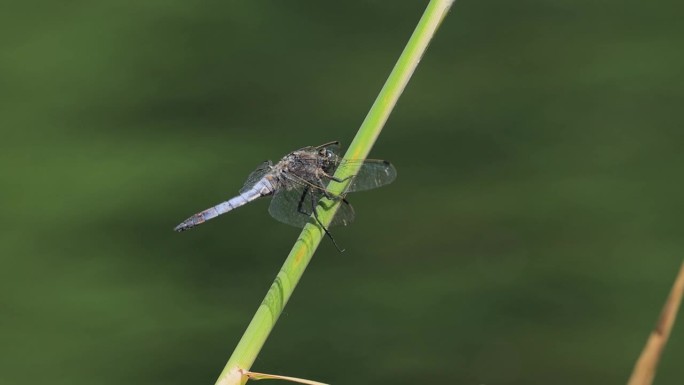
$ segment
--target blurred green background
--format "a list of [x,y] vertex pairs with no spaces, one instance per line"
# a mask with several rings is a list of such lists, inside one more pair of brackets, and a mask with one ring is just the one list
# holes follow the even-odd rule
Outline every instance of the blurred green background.
[[[681,1],[458,1],[430,47],[371,154],[394,162],[400,174],[395,184],[379,190],[350,196],[358,214],[356,223],[333,233],[347,251],[341,255],[325,240],[252,369],[340,384],[624,384],[658,314],[684,254],[682,233],[684,57]],[[0,384],[213,384],[300,231],[269,218],[265,199],[183,234],[171,229],[191,214],[232,196],[255,165],[301,147],[338,139],[349,144],[424,9],[427,1],[199,1],[166,1],[41,1],[4,4],[0,17],[0,109],[2,182],[0,249]],[[684,334],[677,324],[656,380],[657,385],[683,382]]]

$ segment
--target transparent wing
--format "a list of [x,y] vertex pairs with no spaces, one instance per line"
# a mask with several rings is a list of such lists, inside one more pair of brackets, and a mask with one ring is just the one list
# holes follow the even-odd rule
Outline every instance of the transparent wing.
[[257,167],[248,177],[245,183],[239,192],[243,193],[249,190],[271,170],[272,165],[272,161],[265,161]]
[[[273,197],[269,207],[269,212],[272,217],[281,222],[287,224],[297,227],[302,227],[309,222],[312,212],[313,207],[317,207],[319,211],[323,204],[319,201],[324,195],[320,188],[300,183],[296,183],[289,189],[280,189]],[[343,200],[330,226],[347,225],[353,221],[354,217],[354,211],[351,205],[345,200]]]
[[370,160],[341,160],[334,171],[348,167],[356,167],[361,163],[359,170],[355,175],[346,192],[352,192],[368,190],[383,186],[391,183],[396,179],[397,173],[396,169],[389,161],[369,159]]

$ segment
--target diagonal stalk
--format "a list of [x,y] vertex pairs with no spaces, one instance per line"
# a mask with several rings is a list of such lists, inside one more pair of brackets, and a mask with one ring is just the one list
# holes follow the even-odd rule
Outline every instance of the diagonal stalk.
[[[312,221],[305,226],[261,304],[255,314],[217,381],[216,385],[244,384],[249,379],[242,373],[249,370],[270,333],[325,233],[322,228]],[[431,0],[391,73],[345,154],[345,159],[365,159],[382,129],[397,101],[413,73],[433,36],[455,0]],[[319,220],[325,226],[329,225],[339,206],[337,202],[330,202],[319,211]],[[358,168],[343,167],[334,176],[344,179],[358,172]],[[333,183],[327,187],[333,194],[342,194],[348,182]]]
[[676,278],[669,295],[663,308],[656,326],[649,337],[635,365],[631,377],[626,385],[651,385],[655,377],[661,356],[668,341],[675,322],[678,310],[684,295],[684,263],[681,264],[680,270]]

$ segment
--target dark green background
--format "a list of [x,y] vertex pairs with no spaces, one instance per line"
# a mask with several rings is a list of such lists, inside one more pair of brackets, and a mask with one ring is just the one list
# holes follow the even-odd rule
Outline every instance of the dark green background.
[[[392,186],[350,197],[357,211],[357,223],[334,233],[347,252],[340,254],[325,240],[252,369],[342,384],[624,384],[655,321],[682,259],[683,168],[684,27],[681,1],[458,1],[430,47],[371,154],[395,162],[400,176]],[[184,234],[174,233],[171,228],[191,214],[232,196],[259,161],[275,159],[296,148],[337,139],[349,144],[425,7],[426,1],[221,1],[45,1],[4,4],[0,13],[0,99],[1,155],[0,384],[213,384],[299,233],[269,218],[266,201],[255,203]],[[684,341],[678,324],[666,351],[656,383],[673,384],[683,382]]]

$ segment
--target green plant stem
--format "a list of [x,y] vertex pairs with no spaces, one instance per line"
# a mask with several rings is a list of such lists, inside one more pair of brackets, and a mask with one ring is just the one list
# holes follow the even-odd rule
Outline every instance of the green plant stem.
[[[320,226],[312,221],[305,226],[261,304],[219,377],[216,385],[244,384],[248,378],[242,374],[242,370],[249,370],[270,333],[325,233]],[[345,159],[366,159],[373,145],[441,22],[455,0],[431,0],[418,24],[391,73],[345,154]],[[319,213],[319,219],[323,225],[328,226],[339,206],[336,202],[330,202]],[[359,170],[351,167],[344,167],[337,171],[336,176],[342,179],[355,174]],[[346,187],[346,183],[332,183],[327,187],[332,193],[341,194]]]

